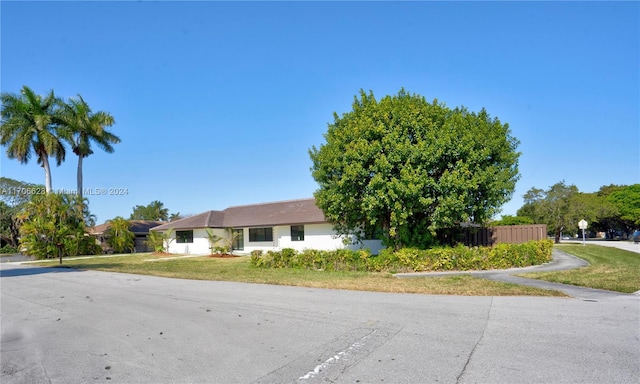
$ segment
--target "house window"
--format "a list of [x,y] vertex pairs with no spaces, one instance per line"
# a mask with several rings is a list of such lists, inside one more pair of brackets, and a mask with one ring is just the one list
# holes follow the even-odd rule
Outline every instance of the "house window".
[[291,226],[291,241],[304,241],[304,225],[294,225],[296,226]]
[[233,250],[244,250],[244,242],[243,229],[233,229],[233,242],[232,246]]
[[273,229],[270,227],[266,228],[249,228],[249,242],[260,242],[273,241]]
[[185,231],[176,231],[176,243],[193,243],[193,230],[187,230]]

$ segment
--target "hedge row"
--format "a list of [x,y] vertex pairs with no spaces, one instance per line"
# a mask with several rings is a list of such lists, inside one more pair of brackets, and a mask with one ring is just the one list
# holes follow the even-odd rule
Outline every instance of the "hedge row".
[[6,246],[0,247],[0,254],[18,253],[18,248],[16,247],[12,247],[8,245],[4,245]]
[[269,251],[265,254],[260,251],[253,251],[251,257],[251,266],[265,268],[294,268],[335,271],[354,271],[401,272],[502,269],[542,264],[551,261],[551,256],[553,245],[551,240],[541,240],[518,244],[498,244],[493,247],[466,247],[461,245],[454,247],[444,247],[421,250],[413,248],[406,248],[395,251],[388,249],[383,249],[376,257],[367,250],[359,250],[355,251],[343,249],[333,251],[307,250],[300,252],[287,248],[277,252]]

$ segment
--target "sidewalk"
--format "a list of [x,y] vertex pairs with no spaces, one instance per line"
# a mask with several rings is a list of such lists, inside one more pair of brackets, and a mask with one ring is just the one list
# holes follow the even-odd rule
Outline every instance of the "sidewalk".
[[436,277],[451,275],[468,275],[479,278],[528,286],[544,289],[560,291],[572,297],[585,300],[595,300],[625,296],[630,296],[639,295],[640,291],[633,294],[629,294],[611,291],[595,289],[520,277],[513,275],[523,273],[557,271],[574,269],[584,267],[590,264],[584,260],[568,254],[554,248],[552,255],[553,259],[551,262],[540,265],[521,268],[514,268],[502,270],[470,271],[428,272],[401,273],[393,275],[399,278]]
[[[591,240],[587,239],[585,243],[588,245],[597,245],[602,246],[613,247],[637,253],[640,253],[640,243],[638,244],[629,241],[617,240]],[[562,240],[560,244],[582,244],[582,240]]]

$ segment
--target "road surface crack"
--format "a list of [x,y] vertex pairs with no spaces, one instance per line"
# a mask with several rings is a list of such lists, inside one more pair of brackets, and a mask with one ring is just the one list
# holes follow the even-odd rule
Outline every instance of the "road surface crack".
[[485,321],[485,325],[481,335],[473,347],[464,365],[462,370],[456,379],[456,384],[460,383],[462,378],[466,372],[466,370],[479,344],[483,340],[488,327],[493,302],[493,298],[492,296]]

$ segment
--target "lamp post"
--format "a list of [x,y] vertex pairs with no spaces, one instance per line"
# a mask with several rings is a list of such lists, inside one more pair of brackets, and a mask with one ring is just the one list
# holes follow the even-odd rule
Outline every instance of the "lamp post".
[[583,219],[584,220],[580,220],[578,224],[579,227],[582,231],[583,242],[582,244],[584,247],[585,243],[585,229],[586,229],[588,225],[587,221]]

